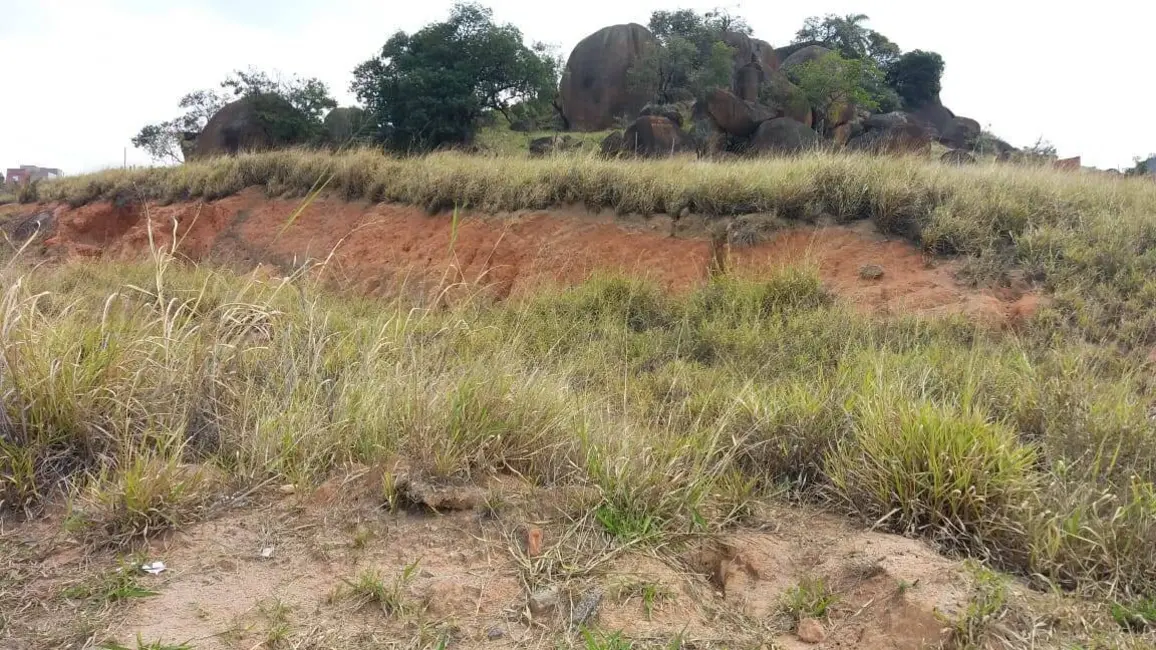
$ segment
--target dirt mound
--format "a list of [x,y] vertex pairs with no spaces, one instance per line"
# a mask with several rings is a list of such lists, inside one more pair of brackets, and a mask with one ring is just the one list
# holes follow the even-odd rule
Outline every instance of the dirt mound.
[[[578,208],[491,215],[464,213],[456,221],[448,214],[430,215],[415,207],[324,198],[314,201],[297,214],[300,200],[270,199],[254,189],[219,201],[122,207],[106,202],[79,207],[39,206],[24,211],[30,214],[51,210],[56,228],[40,251],[51,257],[99,257],[123,259],[146,256],[151,243],[197,261],[207,261],[247,270],[264,263],[287,271],[309,260],[327,260],[325,274],[340,287],[372,295],[393,291],[400,280],[417,289],[440,288],[451,282],[484,287],[498,298],[521,295],[544,284],[568,285],[580,282],[596,271],[618,271],[647,277],[679,292],[706,282],[719,259],[718,221],[658,216],[648,218],[594,214]],[[994,322],[1015,321],[1034,312],[1038,298],[1023,287],[995,291],[967,289],[956,280],[958,262],[928,258],[908,242],[879,235],[868,221],[857,225],[785,228],[743,244],[726,246],[727,270],[753,276],[784,263],[814,262],[827,285],[865,310],[886,312],[963,313]]]

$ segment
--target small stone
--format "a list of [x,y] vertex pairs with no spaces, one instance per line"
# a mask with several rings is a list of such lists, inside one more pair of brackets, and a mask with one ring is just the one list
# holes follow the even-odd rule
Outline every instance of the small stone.
[[817,644],[822,642],[825,638],[825,632],[821,623],[817,620],[813,618],[804,618],[799,621],[796,632],[799,639],[808,644]]
[[266,547],[261,550],[260,555],[262,558],[267,559],[272,558],[274,553],[275,549],[274,547]]
[[284,484],[279,487],[279,491],[283,494],[290,495],[296,493],[296,486],[293,484]]
[[874,264],[868,264],[860,267],[859,272],[860,277],[865,280],[876,280],[884,276],[884,270],[880,265]]
[[504,631],[498,627],[491,627],[487,632],[487,639],[492,641],[500,639],[505,635]]
[[587,624],[594,616],[603,597],[603,591],[596,589],[584,594],[577,604],[575,604],[571,613],[571,624],[576,627]]
[[535,591],[530,595],[528,604],[531,614],[535,616],[543,616],[556,610],[558,606],[560,598],[557,587],[548,587]]

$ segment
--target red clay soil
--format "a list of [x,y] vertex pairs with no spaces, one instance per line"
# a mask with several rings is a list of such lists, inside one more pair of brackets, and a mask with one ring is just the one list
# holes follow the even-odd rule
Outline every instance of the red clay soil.
[[[218,201],[119,207],[103,202],[77,208],[40,206],[54,211],[55,229],[42,251],[53,257],[139,258],[148,254],[151,223],[153,245],[171,250],[175,230],[178,256],[246,269],[266,263],[286,271],[307,261],[327,261],[325,271],[338,286],[369,294],[391,293],[401,281],[426,289],[456,282],[486,287],[498,298],[521,295],[544,284],[572,285],[598,271],[617,271],[647,277],[676,292],[692,288],[708,280],[717,248],[703,228],[696,232],[677,229],[668,217],[618,217],[577,210],[528,211],[498,215],[464,214],[455,226],[449,214],[430,215],[412,206],[347,202],[334,198],[317,199],[286,226],[301,202],[297,200],[270,199],[254,189]],[[959,266],[955,261],[930,259],[908,242],[879,235],[867,221],[855,226],[803,227],[777,231],[760,244],[727,250],[726,265],[730,271],[755,277],[778,265],[805,262],[814,263],[827,287],[868,311],[966,314],[997,323],[1015,322],[1035,311],[1038,297],[1021,289],[976,290],[963,287],[955,278]],[[882,277],[864,280],[861,271],[866,264],[881,267]]]

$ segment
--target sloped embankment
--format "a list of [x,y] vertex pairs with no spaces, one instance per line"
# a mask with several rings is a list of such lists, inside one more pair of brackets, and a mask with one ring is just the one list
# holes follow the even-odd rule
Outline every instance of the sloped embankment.
[[998,323],[1015,322],[1034,311],[1038,298],[1021,286],[988,291],[966,288],[956,280],[958,262],[931,258],[905,240],[881,236],[868,220],[847,225],[786,227],[782,222],[758,215],[724,219],[613,216],[579,209],[559,209],[487,215],[475,213],[429,215],[418,207],[320,198],[299,211],[299,200],[271,199],[255,188],[221,200],[177,203],[169,205],[99,202],[79,207],[48,205],[9,211],[8,229],[13,232],[30,219],[49,223],[38,254],[54,258],[99,257],[126,260],[147,255],[151,245],[172,250],[191,260],[226,265],[243,271],[268,264],[284,272],[309,260],[326,262],[325,274],[340,287],[371,295],[392,291],[400,284],[429,291],[455,282],[484,288],[499,298],[521,295],[544,284],[573,285],[600,271],[641,275],[675,291],[690,289],[707,280],[721,266],[734,273],[754,276],[782,264],[813,264],[828,287],[867,311],[935,313],[960,313]]

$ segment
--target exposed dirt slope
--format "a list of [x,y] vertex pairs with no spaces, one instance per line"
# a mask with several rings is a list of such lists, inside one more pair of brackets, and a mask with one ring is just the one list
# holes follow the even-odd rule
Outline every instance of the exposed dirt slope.
[[416,207],[323,199],[310,203],[287,228],[301,201],[269,198],[253,190],[213,202],[118,207],[107,202],[80,207],[42,206],[8,211],[9,232],[42,214],[51,213],[41,254],[53,257],[108,257],[122,259],[146,255],[150,245],[149,224],[154,245],[171,249],[175,231],[178,253],[197,261],[210,261],[245,269],[268,263],[285,271],[308,260],[329,260],[325,272],[342,287],[370,294],[389,292],[404,278],[408,286],[430,289],[454,282],[484,286],[498,298],[522,294],[545,283],[573,284],[597,270],[626,272],[648,277],[673,290],[685,290],[705,281],[720,264],[733,272],[756,276],[777,264],[807,262],[815,264],[827,285],[866,310],[965,313],[984,320],[1013,322],[1035,310],[1037,299],[1020,286],[996,291],[967,289],[956,282],[957,262],[929,259],[908,242],[879,235],[869,221],[849,226],[765,228],[747,237],[719,236],[729,223],[687,217],[673,222],[669,217],[620,217],[577,210],[532,211],[498,215],[461,214],[456,223],[450,214],[428,215]]

